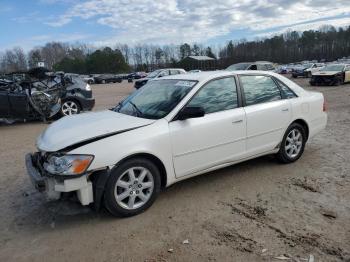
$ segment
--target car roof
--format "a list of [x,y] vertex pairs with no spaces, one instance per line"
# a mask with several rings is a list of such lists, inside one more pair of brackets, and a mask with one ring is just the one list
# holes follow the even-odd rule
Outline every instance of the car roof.
[[349,66],[350,64],[344,63],[330,63],[325,65],[334,65],[345,66]]
[[224,70],[219,70],[215,71],[204,71],[195,73],[187,74],[181,74],[168,76],[157,79],[154,79],[157,81],[163,79],[172,79],[187,80],[200,81],[198,82],[205,81],[210,80],[210,79],[223,77],[228,76],[240,75],[245,74],[252,74],[250,75],[258,74],[276,76],[278,76],[278,74],[271,72],[268,71],[250,70],[228,71]]
[[201,85],[208,81],[217,78],[229,76],[242,75],[267,75],[272,76],[276,78],[281,81],[294,91],[298,95],[307,92],[297,84],[289,79],[279,74],[270,71],[250,70],[231,71],[221,70],[215,71],[207,71],[195,73],[187,74],[182,74],[167,76],[160,78],[152,80],[155,81],[161,81],[167,79],[198,81]]

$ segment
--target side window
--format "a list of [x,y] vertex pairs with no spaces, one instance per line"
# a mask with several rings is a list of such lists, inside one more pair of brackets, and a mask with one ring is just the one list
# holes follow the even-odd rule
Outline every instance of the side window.
[[281,99],[281,95],[280,91],[278,87],[271,77],[267,76],[251,75],[243,75],[239,77],[243,86],[245,98],[246,106],[257,104],[274,101]]
[[266,65],[264,64],[257,64],[257,70],[259,70],[266,71],[267,69]]
[[238,107],[238,103],[236,86],[235,81],[233,77],[228,77],[230,78],[225,78],[211,81],[203,87],[200,90],[192,99],[187,106],[195,106],[199,107],[199,106],[203,108],[206,114],[221,111],[232,109]]
[[169,70],[165,70],[161,72],[158,76],[158,77],[162,77],[170,75],[169,74]]
[[275,69],[273,65],[271,64],[266,64],[267,70],[274,70]]
[[257,65],[252,65],[246,70],[257,70]]
[[281,81],[276,79],[276,80],[278,83],[280,87],[282,94],[283,98],[287,98],[288,99],[297,97],[297,95],[285,84]]
[[172,75],[176,75],[181,73],[177,70],[170,70],[170,74]]

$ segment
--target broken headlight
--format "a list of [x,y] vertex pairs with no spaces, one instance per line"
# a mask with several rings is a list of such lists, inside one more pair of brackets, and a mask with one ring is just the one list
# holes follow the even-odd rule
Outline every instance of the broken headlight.
[[52,155],[54,156],[49,157],[47,162],[44,163],[44,168],[47,172],[51,174],[66,175],[80,175],[84,173],[88,168],[93,160],[94,156],[90,155],[66,155],[58,156]]

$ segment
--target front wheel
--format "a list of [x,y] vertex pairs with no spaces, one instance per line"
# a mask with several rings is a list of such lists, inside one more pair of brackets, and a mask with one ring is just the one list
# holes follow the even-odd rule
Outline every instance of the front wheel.
[[149,208],[154,202],[160,191],[161,183],[159,170],[151,161],[141,158],[129,159],[113,170],[106,185],[104,197],[104,203],[106,208],[112,215],[126,217],[139,214]]
[[338,86],[344,84],[344,80],[341,78],[337,78],[334,83],[335,86]]
[[303,153],[306,141],[306,134],[305,130],[303,126],[297,123],[294,123],[290,125],[285,134],[282,141],[279,152],[276,154],[278,160],[283,163],[291,163],[299,159]]

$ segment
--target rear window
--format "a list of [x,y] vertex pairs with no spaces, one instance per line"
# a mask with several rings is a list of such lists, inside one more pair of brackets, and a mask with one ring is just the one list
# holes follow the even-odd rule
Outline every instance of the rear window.
[[287,98],[288,99],[297,97],[297,95],[285,84],[281,81],[277,79],[276,80],[278,83],[280,87],[282,94],[283,98]]
[[241,75],[240,78],[243,87],[246,106],[275,101],[282,99],[280,90],[277,85],[272,78],[268,76],[256,75]]

